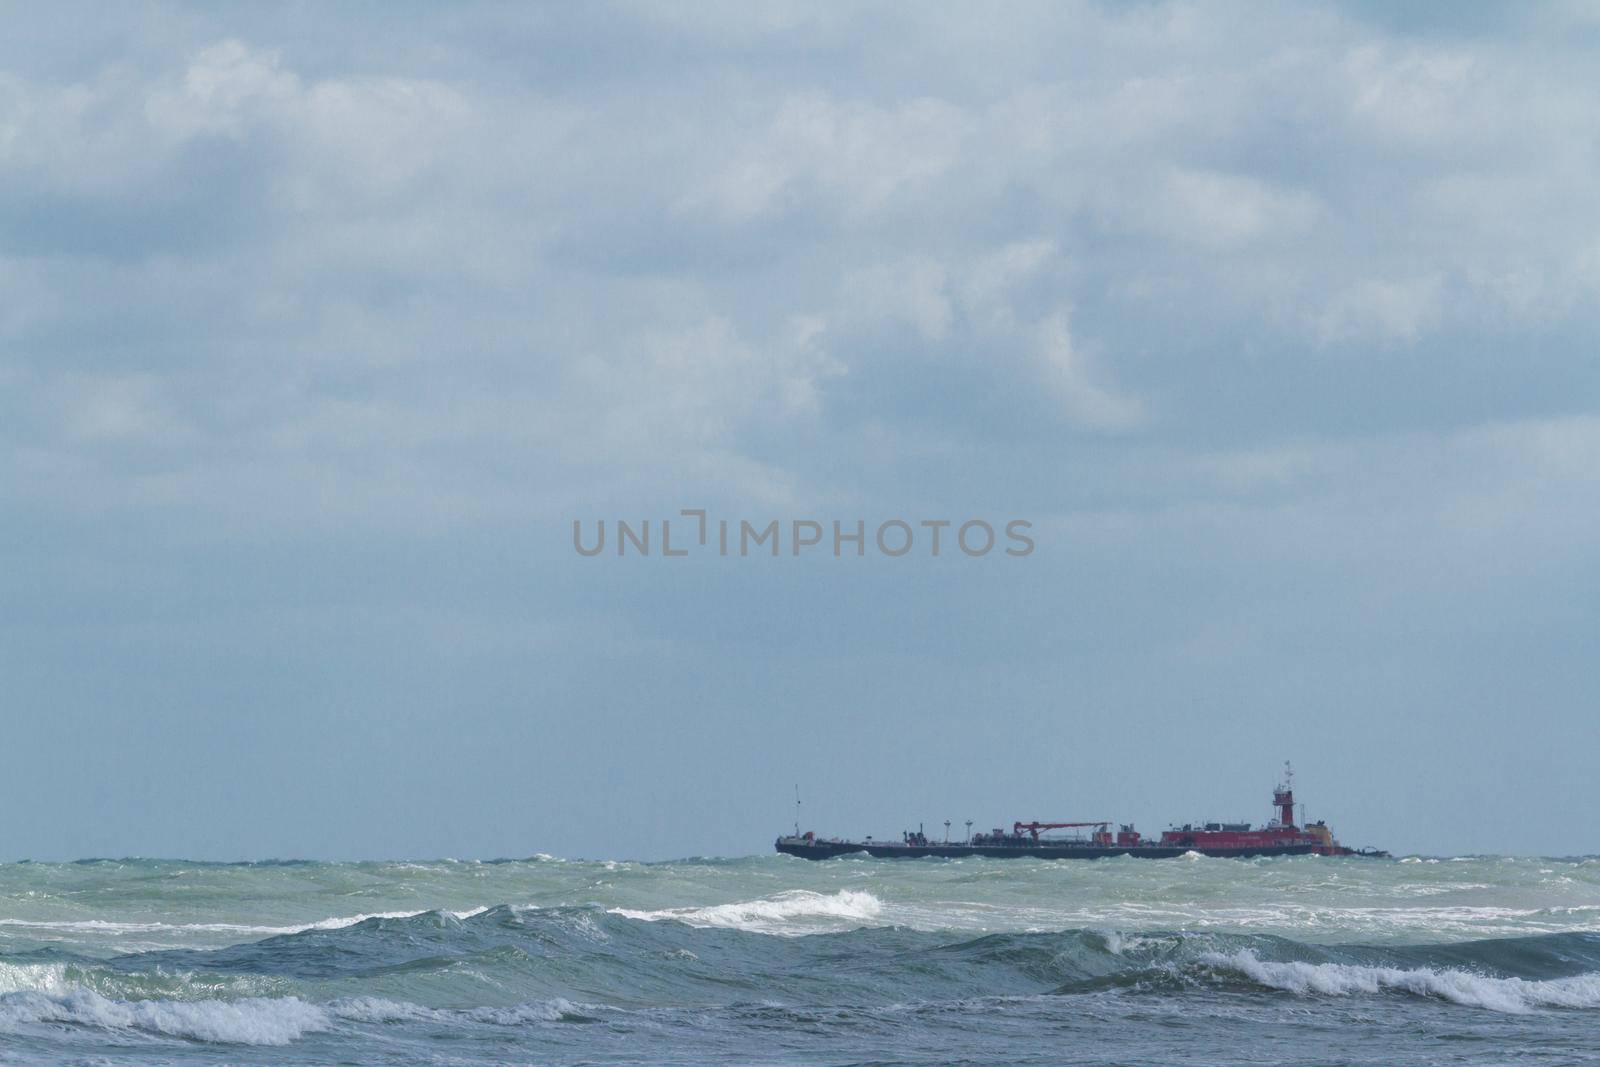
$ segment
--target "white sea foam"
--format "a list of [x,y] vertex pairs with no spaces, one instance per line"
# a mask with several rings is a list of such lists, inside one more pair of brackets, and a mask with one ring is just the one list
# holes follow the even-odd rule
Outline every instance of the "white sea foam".
[[61,1023],[103,1029],[131,1030],[214,1043],[257,1045],[285,1045],[309,1033],[329,1029],[331,1019],[321,1007],[295,998],[250,998],[233,1001],[112,1000],[83,987],[57,992],[26,991],[0,995],[0,1032],[13,1032],[30,1024]]
[[464,1019],[483,1024],[502,1026],[514,1026],[528,1023],[557,1022],[580,1015],[581,1007],[561,998],[530,1002],[509,1006],[489,1006],[464,1009],[438,1009],[377,997],[365,996],[338,1000],[325,1005],[328,1012],[338,1018],[360,1023],[443,1022]]
[[66,990],[71,984],[65,978],[66,964],[57,963],[20,964],[0,963],[0,995],[21,992]]
[[[411,919],[434,913],[438,909],[426,909],[418,911],[399,911],[359,914],[352,916],[334,916],[312,923],[296,926],[278,928],[281,933],[296,933],[312,930],[331,930],[349,927],[374,919]],[[486,906],[462,911],[446,911],[440,912],[458,919],[466,919],[489,910]]]
[[1102,938],[1105,949],[1109,954],[1121,956],[1128,951],[1136,951],[1151,945],[1171,942],[1170,938],[1153,937],[1112,929],[1102,929],[1095,932]]
[[35,967],[9,967],[13,971],[30,971],[23,979],[32,987],[0,994],[0,1033],[14,1033],[32,1024],[65,1024],[103,1030],[127,1030],[210,1043],[272,1046],[289,1044],[309,1033],[331,1030],[337,1020],[359,1023],[447,1022],[464,1020],[484,1025],[505,1026],[558,1022],[582,1016],[585,1007],[560,998],[511,1005],[442,1010],[373,996],[345,998],[318,1005],[296,997],[184,1000],[159,999],[117,1000],[78,985],[63,985],[58,965],[39,965],[57,970],[47,977]]
[[1212,953],[1201,957],[1201,963],[1216,970],[1241,974],[1262,985],[1303,995],[1345,996],[1393,991],[1443,999],[1457,1004],[1510,1013],[1525,1013],[1541,1008],[1600,1008],[1600,972],[1558,979],[1538,980],[1492,977],[1459,970],[1405,969],[1329,963],[1269,962],[1259,960],[1252,951],[1246,950],[1228,955]]
[[366,1023],[388,1023],[418,1021],[437,1021],[443,1015],[440,1011],[411,1003],[372,996],[341,998],[329,1003],[324,1007],[336,1017],[350,1021]]
[[[330,930],[346,928],[373,919],[401,919],[414,918],[429,914],[436,909],[410,911],[393,911],[329,917],[312,922],[284,925],[237,923],[198,923],[124,922],[96,919],[66,920],[35,920],[15,918],[0,918],[0,926],[45,930],[115,935],[186,932],[265,935],[269,936],[291,934],[314,930]],[[488,905],[470,909],[442,912],[458,919],[467,919],[489,910]]]
[[942,899],[887,903],[867,891],[847,889],[834,893],[795,891],[725,904],[658,908],[614,907],[611,913],[646,921],[677,920],[694,926],[735,928],[755,932],[797,935],[842,931],[863,926],[899,925],[921,930],[1023,931],[1034,932],[1082,929],[1145,932],[1183,929],[1277,934],[1303,940],[1332,942],[1356,940],[1423,942],[1600,929],[1600,906],[1581,903],[1547,908],[1494,904],[1444,904],[1419,907],[1418,900],[1441,897],[1431,886],[1400,886],[1389,891],[1399,902],[1381,905],[1346,903],[1333,896],[1327,901],[1272,900],[1244,903],[1188,899],[1165,900],[1085,899],[1066,897],[1045,902]]
[[310,927],[306,926],[295,927],[228,923],[198,923],[190,924],[155,922],[123,922],[95,919],[73,920],[34,920],[14,918],[0,918],[0,926],[102,934],[117,936],[128,934],[181,931],[270,934],[296,932]]
[[819,932],[823,929],[849,929],[878,920],[884,912],[884,903],[868,891],[846,889],[828,895],[806,890],[788,891],[772,897],[710,906],[669,908],[656,910],[610,909],[613,914],[646,921],[676,920],[692,926],[728,928],[761,933],[794,935]]

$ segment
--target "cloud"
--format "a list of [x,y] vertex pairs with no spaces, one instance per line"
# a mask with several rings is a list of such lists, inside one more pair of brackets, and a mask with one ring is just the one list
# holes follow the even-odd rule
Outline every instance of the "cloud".
[[[1172,447],[1186,438],[1275,436],[1288,418],[1312,435],[1349,433],[1351,393],[1317,392],[1319,350],[1377,374],[1443,382],[1431,420],[1482,420],[1497,357],[1455,343],[1484,331],[1575,334],[1595,324],[1597,195],[1583,148],[1598,105],[1563,75],[1585,59],[1582,43],[1405,36],[1332,12],[1210,13],[1164,4],[1149,10],[1032,9],[999,29],[1009,61],[974,52],[970,14],[931,20],[905,40],[927,71],[909,90],[888,75],[871,15],[786,16],[738,25],[644,11],[606,27],[445,16],[400,29],[381,55],[356,49],[359,19],[327,14],[305,34],[275,35],[204,18],[173,26],[125,60],[0,80],[0,278],[16,298],[0,308],[15,446],[26,425],[30,452],[90,478],[83,493],[110,493],[121,474],[106,441],[177,479],[196,470],[196,507],[266,477],[286,501],[308,470],[354,499],[373,470],[433,481],[393,503],[481,494],[462,521],[519,498],[514,468],[486,460],[522,454],[543,473],[539,501],[633,491],[641,468],[676,470],[698,490],[747,494],[764,477],[805,495],[850,491],[837,451],[866,436],[924,443],[953,432],[975,447],[1039,446],[1079,429]],[[564,68],[559,77],[498,60],[477,33],[485,25],[544,48],[565,32],[624,49],[631,33],[664,33],[700,59],[690,76],[646,65]],[[1357,423],[1404,425],[1407,405],[1379,387],[1356,400]],[[1572,397],[1582,360],[1549,358],[1547,398]],[[579,461],[562,447],[579,427],[590,445]],[[828,47],[825,61],[796,45],[795,34]],[[1276,397],[1241,413],[1244,396]]]
[[921,257],[887,264],[877,264],[852,271],[844,280],[844,288],[852,317],[865,320],[887,318],[901,321],[913,327],[920,338],[928,342],[940,342],[948,336],[955,318],[956,309],[946,266],[936,259]]
[[853,215],[881,209],[892,198],[948,172],[958,158],[968,122],[960,109],[937,99],[915,99],[887,108],[859,102],[842,102],[814,92],[785,99],[771,117],[733,148],[726,162],[718,161],[703,188],[688,193],[682,202],[687,209],[703,205],[732,221],[743,221],[764,214],[789,210],[808,199],[821,197]]
[[152,126],[182,137],[215,132],[235,137],[244,136],[249,126],[295,105],[301,94],[301,81],[293,72],[282,69],[279,52],[252,49],[239,40],[225,40],[201,49],[189,64],[178,86],[150,91],[144,108]]
[[1255,178],[1176,168],[1165,176],[1160,191],[1142,204],[1130,220],[1136,224],[1152,225],[1173,239],[1211,247],[1238,246],[1268,240],[1274,242],[1296,241],[1309,230],[1319,209],[1315,199],[1306,194],[1279,190]]
[[1425,333],[1437,328],[1442,317],[1443,279],[1436,275],[1399,281],[1363,280],[1331,297],[1317,319],[1318,334],[1323,343],[1352,339],[1382,342],[1414,342]]
[[1059,401],[1069,421],[1094,430],[1125,430],[1136,426],[1144,417],[1143,406],[1135,399],[1121,395],[1102,381],[1072,336],[1066,313],[1057,313],[1044,322],[1039,332],[1039,358],[1043,383]]

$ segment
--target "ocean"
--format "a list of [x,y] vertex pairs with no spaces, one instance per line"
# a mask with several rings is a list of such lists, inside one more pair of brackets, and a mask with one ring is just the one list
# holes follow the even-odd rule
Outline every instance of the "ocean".
[[0,1063],[759,1063],[1318,1064],[1573,1063],[1600,1061],[1600,859],[1507,857],[1032,860],[804,860],[775,856],[648,863],[540,858],[507,861],[206,863],[136,859],[0,865]]

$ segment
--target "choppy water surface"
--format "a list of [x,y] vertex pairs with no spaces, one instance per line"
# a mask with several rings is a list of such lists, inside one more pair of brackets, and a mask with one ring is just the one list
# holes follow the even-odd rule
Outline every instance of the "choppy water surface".
[[133,860],[0,865],[0,1062],[675,1062],[1398,1063],[1600,1062],[1600,859],[1483,858],[1031,861],[841,859],[819,863],[777,856],[653,864],[563,861],[218,864]]

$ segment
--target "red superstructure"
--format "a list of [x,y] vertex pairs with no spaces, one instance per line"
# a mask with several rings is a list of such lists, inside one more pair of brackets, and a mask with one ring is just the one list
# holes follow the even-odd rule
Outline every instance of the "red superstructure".
[[1274,789],[1273,803],[1278,815],[1263,827],[1253,827],[1247,823],[1222,823],[1188,824],[1163,831],[1160,841],[1161,846],[1208,851],[1213,850],[1299,848],[1321,855],[1350,855],[1355,851],[1339,844],[1324,821],[1319,820],[1304,827],[1296,826],[1294,819],[1294,798],[1292,788],[1293,768],[1286,762],[1283,781]]

